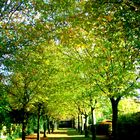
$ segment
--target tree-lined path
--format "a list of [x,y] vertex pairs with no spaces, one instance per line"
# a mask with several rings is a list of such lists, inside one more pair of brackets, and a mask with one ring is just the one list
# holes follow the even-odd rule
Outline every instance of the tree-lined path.
[[[59,125],[63,120],[67,120],[71,121],[71,127],[78,129],[79,132],[83,131],[87,137],[88,130],[91,130],[92,140],[95,140],[96,135],[95,130],[104,129],[105,132],[111,134],[113,140],[136,139],[139,137],[140,127],[139,115],[140,109],[139,103],[140,99],[140,30],[140,0],[0,0],[0,138],[15,139],[20,137],[24,140],[30,138],[26,136],[36,132],[32,139],[40,140],[39,135],[40,129],[44,129],[44,133],[51,128],[51,124],[55,123]],[[70,135],[68,130],[64,133],[58,132],[47,135],[49,139],[85,139],[84,136],[78,135],[72,131],[74,135]],[[104,120],[111,120],[111,125],[109,133]],[[129,114],[134,115],[133,120]],[[89,136],[87,139],[91,139]]]
[[[39,135],[41,136],[40,140],[91,140],[91,137],[90,136],[87,138],[86,139],[84,135],[77,134],[79,133],[74,129],[57,129],[59,130],[55,130],[55,132],[50,134],[47,134],[47,138],[43,138],[43,134]],[[32,134],[28,136],[26,136],[26,140],[36,140],[37,136],[37,134]],[[108,140],[108,136],[107,138],[105,135],[97,135],[97,139],[95,140]],[[22,140],[20,139],[15,139],[18,140]]]

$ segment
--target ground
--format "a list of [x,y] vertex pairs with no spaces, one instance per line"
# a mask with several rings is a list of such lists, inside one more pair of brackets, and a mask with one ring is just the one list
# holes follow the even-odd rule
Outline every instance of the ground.
[[[77,134],[79,133],[74,129],[58,129],[60,130],[55,130],[54,133],[50,134],[47,134],[47,138],[43,138],[43,134],[41,132],[40,137],[41,137],[40,140],[91,140],[91,139],[90,135],[89,138],[85,138],[84,135]],[[26,136],[26,140],[36,140],[37,136],[37,134],[32,134],[28,136]],[[108,138],[106,136],[102,135],[97,135],[97,139],[95,140],[108,140]],[[22,140],[20,139],[15,139],[18,140]]]

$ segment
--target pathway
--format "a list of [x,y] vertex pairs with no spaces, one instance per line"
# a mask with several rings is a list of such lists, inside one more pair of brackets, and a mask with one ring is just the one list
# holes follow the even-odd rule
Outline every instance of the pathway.
[[[55,130],[54,133],[48,134],[47,133],[47,138],[43,138],[43,134],[40,134],[41,139],[39,140],[91,140],[91,137],[87,138],[84,137],[84,135],[81,135],[76,132],[76,130],[72,129],[58,129],[60,130]],[[36,140],[37,134],[33,134],[28,136],[27,135],[26,140]],[[95,140],[108,140],[108,139],[107,137],[103,135],[101,136],[102,135],[97,135],[97,139]],[[18,140],[22,140],[20,139],[15,139]]]

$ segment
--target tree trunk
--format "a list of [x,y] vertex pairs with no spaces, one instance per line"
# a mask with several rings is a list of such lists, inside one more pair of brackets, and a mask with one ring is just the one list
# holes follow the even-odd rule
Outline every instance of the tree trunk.
[[80,132],[80,117],[78,112],[78,132]]
[[50,135],[50,121],[48,115],[47,117],[47,126],[48,132]]
[[81,119],[80,124],[81,124],[80,127],[80,131],[82,135],[83,133],[83,117],[81,113],[80,121]]
[[25,104],[24,107],[22,109],[22,140],[25,140],[26,135],[26,131],[27,121],[28,117],[27,119],[25,108]]
[[43,128],[44,130],[44,137],[46,137],[46,133],[47,127],[46,120],[44,120]]
[[54,131],[54,121],[52,121],[54,120],[50,121],[50,124],[49,122],[51,129],[51,133],[55,132]]
[[72,128],[76,129],[75,128],[75,118],[73,118],[72,121]]
[[41,107],[42,106],[38,105],[38,118],[37,122],[38,120],[37,127],[37,140],[40,140],[40,113]]
[[94,109],[95,108],[91,107],[91,113],[92,119],[91,123],[92,121],[91,128],[92,140],[95,140],[96,138],[96,129],[95,120],[94,113]]
[[26,132],[26,120],[23,120],[22,125],[22,140],[25,140]]
[[112,106],[112,138],[115,140],[117,139],[117,127],[118,113],[118,104],[121,98],[122,97],[119,97],[115,99],[113,97],[111,98],[110,98]]
[[86,113],[85,115],[85,120],[84,125],[85,137],[88,137],[88,132],[87,123],[87,119],[88,115]]

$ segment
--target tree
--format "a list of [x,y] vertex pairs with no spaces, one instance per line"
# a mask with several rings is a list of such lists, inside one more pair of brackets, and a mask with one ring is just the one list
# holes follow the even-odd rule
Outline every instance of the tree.
[[[49,60],[48,58],[51,56],[47,57],[46,56],[46,52],[44,47],[41,48],[41,47],[36,48],[36,50],[28,47],[26,48],[27,47],[19,49],[18,53],[16,53],[11,61],[10,70],[11,68],[11,73],[7,82],[7,91],[10,107],[11,105],[11,108],[19,110],[22,110],[22,114],[23,118],[21,118],[22,124],[22,130],[23,134],[22,139],[25,139],[25,130],[29,116],[27,116],[30,111],[32,108],[33,103],[36,102],[37,98],[39,99],[44,98],[44,91],[40,90],[43,89],[45,85],[46,87],[46,80],[49,80],[49,76],[50,78],[52,74],[54,74],[55,69],[51,66],[53,64],[48,64]],[[36,97],[40,94],[40,98]],[[45,52],[45,57],[44,55]]]
[[[129,15],[125,14],[126,10],[123,6],[128,6],[128,2],[101,2],[93,3],[93,1],[88,1],[83,4],[84,8],[80,15],[76,14],[74,18],[77,21],[72,22],[70,18],[66,21],[72,25],[65,29],[63,32],[65,36],[62,34],[60,41],[64,46],[64,54],[68,55],[71,59],[75,59],[75,61],[79,61],[80,65],[79,71],[86,73],[88,79],[90,77],[92,82],[101,90],[103,94],[109,98],[112,105],[113,117],[112,116],[113,126],[113,137],[116,138],[117,116],[117,110],[118,104],[122,97],[127,96],[131,96],[135,94],[134,90],[137,78],[135,71],[135,63],[139,58],[139,51],[134,45],[136,45],[135,43],[132,45],[130,41],[126,36],[126,32],[124,27],[125,23],[122,19],[124,18],[123,14],[127,15],[125,18]],[[139,35],[135,32],[135,35],[138,36]],[[136,15],[134,19],[138,18]],[[135,31],[139,29],[137,27]],[[66,31],[68,33],[66,36]],[[81,18],[83,19],[81,22]],[[122,15],[119,14],[122,13]]]

